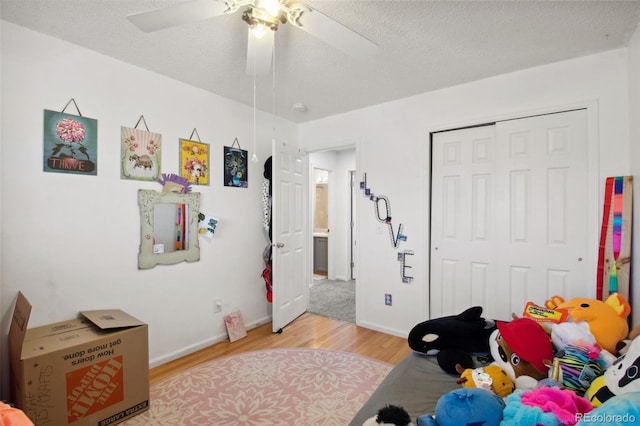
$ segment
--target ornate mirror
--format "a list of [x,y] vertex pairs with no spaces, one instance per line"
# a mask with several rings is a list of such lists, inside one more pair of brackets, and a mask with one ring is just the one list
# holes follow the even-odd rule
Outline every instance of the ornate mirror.
[[185,261],[190,262],[198,261],[200,257],[200,251],[198,237],[198,217],[200,205],[200,193],[161,192],[141,189],[138,193],[138,202],[140,206],[141,240],[138,261],[139,269],[151,268],[159,264],[173,264]]

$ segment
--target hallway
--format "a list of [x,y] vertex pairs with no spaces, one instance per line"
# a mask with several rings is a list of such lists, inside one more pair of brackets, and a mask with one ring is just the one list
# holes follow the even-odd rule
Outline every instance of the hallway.
[[308,312],[355,324],[355,280],[345,281],[333,280],[329,280],[322,276],[314,275],[313,283],[310,287]]

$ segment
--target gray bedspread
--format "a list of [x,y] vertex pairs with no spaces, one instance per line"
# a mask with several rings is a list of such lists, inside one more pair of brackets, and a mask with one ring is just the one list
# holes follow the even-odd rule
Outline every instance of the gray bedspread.
[[415,425],[417,416],[424,414],[433,414],[438,400],[443,394],[462,386],[456,383],[459,375],[451,375],[443,371],[438,365],[435,357],[413,352],[395,366],[368,400],[351,421],[350,426],[361,426],[368,419],[376,415],[379,409],[389,404],[403,407],[409,414]]

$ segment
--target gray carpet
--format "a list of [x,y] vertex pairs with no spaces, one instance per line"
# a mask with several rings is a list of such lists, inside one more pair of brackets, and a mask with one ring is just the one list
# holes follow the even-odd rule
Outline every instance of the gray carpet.
[[314,284],[310,288],[310,299],[308,312],[355,324],[355,281],[338,281],[323,279],[325,280],[314,280]]

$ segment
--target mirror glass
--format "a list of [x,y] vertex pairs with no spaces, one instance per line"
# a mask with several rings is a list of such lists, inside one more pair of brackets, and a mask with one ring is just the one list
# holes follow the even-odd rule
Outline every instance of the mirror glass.
[[158,254],[169,253],[188,249],[188,237],[186,232],[187,228],[188,218],[187,205],[183,203],[154,203],[153,222],[153,253]]
[[173,264],[185,261],[189,262],[198,261],[200,256],[198,238],[198,216],[200,201],[200,193],[157,192],[152,190],[139,190],[138,199],[141,215],[141,239],[138,263],[139,269],[151,268],[158,264]]

